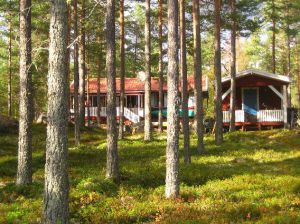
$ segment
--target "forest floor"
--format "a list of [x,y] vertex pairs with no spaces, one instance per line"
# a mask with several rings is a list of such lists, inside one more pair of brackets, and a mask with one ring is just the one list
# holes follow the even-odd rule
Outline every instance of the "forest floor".
[[[277,130],[258,132],[240,132],[225,135],[225,143],[221,146],[214,145],[212,136],[206,136],[206,152],[202,155],[197,155],[195,151],[195,139],[192,135],[192,165],[183,165],[183,152],[181,148],[180,170],[181,190],[181,198],[174,200],[164,200],[165,162],[166,135],[156,135],[153,142],[145,143],[142,139],[142,135],[129,136],[119,144],[119,154],[121,181],[118,185],[105,180],[106,148],[106,132],[95,129],[85,130],[82,136],[82,146],[75,149],[72,129],[70,128],[69,168],[70,188],[70,215],[71,223],[243,223],[300,223],[300,130],[289,131]],[[33,133],[34,154],[33,152],[34,184],[26,187],[15,187],[14,180],[16,175],[17,157],[17,134],[0,134],[0,223],[38,223],[42,222],[44,168],[45,126],[35,125]]]

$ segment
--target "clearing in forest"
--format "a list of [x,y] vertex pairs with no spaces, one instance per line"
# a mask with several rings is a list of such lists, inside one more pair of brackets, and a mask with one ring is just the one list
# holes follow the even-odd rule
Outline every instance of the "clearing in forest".
[[[78,148],[73,148],[72,128],[70,128],[69,168],[70,188],[70,217],[72,223],[223,223],[239,223],[243,222],[254,223],[300,223],[300,217],[300,130],[289,131],[277,130],[262,132],[240,132],[225,135],[225,143],[221,146],[214,146],[213,137],[205,137],[206,151],[202,156],[196,155],[196,141],[192,135],[192,164],[187,166],[183,164],[183,150],[180,151],[180,164],[181,198],[174,201],[164,199],[165,169],[165,155],[166,139],[165,135],[155,136],[155,141],[145,143],[141,135],[130,136],[119,143],[119,153],[121,177],[121,183],[117,185],[105,180],[106,146],[106,132],[95,129],[88,129],[83,133],[82,140],[83,145]],[[34,126],[33,142],[34,146],[33,162],[34,172],[33,178],[34,182],[32,186],[18,188],[13,184],[16,176],[17,158],[17,134],[0,134],[0,223],[41,223],[44,176],[45,126]]]

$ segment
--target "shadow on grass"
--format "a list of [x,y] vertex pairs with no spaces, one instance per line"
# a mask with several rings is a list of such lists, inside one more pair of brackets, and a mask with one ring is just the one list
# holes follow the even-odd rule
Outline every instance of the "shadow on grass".
[[[16,176],[17,168],[17,158],[14,158],[3,161],[0,161],[0,176],[3,177],[14,177]],[[45,161],[44,156],[39,154],[40,155],[35,155],[34,154],[32,162],[33,172],[34,174],[37,170],[44,169],[44,167]]]
[[1,203],[12,203],[16,200],[21,196],[28,199],[36,199],[40,198],[43,193],[43,189],[44,183],[42,182],[33,182],[32,184],[23,186],[17,186],[13,183],[10,183],[8,184],[4,187],[0,189],[0,199]]

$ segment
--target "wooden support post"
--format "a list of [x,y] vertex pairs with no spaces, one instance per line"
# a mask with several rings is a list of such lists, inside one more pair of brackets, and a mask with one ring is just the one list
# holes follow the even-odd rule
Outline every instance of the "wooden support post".
[[278,96],[283,100],[284,100],[284,98],[283,94],[282,94],[272,85],[267,86]]
[[141,101],[140,103],[141,99],[140,101],[140,95],[138,95],[138,108],[137,112],[139,119],[139,123],[140,121],[140,114],[139,111],[140,113]]
[[287,89],[287,85],[284,85],[283,88],[283,110],[284,124],[284,128],[288,128],[289,124],[288,126],[288,98]]
[[222,96],[222,101],[231,93],[231,89],[229,88]]

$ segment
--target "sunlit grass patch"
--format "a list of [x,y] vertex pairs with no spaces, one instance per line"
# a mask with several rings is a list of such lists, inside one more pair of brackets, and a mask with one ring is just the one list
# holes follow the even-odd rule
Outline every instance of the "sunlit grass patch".
[[[166,133],[153,135],[153,142],[147,142],[143,141],[143,134],[129,135],[119,142],[120,183],[116,184],[105,179],[106,151],[106,135],[105,131],[92,128],[83,130],[80,147],[74,147],[74,130],[70,126],[69,131],[70,140],[69,147],[70,207],[71,223],[300,223],[300,149],[300,130],[291,131],[275,130],[260,132],[239,132],[226,134],[224,144],[220,146],[215,146],[213,136],[209,135],[205,136],[205,152],[199,156],[196,151],[197,140],[195,135],[191,135],[191,144],[192,164],[186,166],[183,161],[183,140],[180,136],[180,163],[181,197],[175,200],[166,200],[164,196],[165,168]],[[14,185],[17,161],[17,134],[12,134],[0,136],[0,214],[0,223],[42,223],[42,209],[44,172],[45,142],[46,131],[43,125],[34,126],[34,150],[33,154],[34,176],[34,185],[23,188],[18,188]]]

